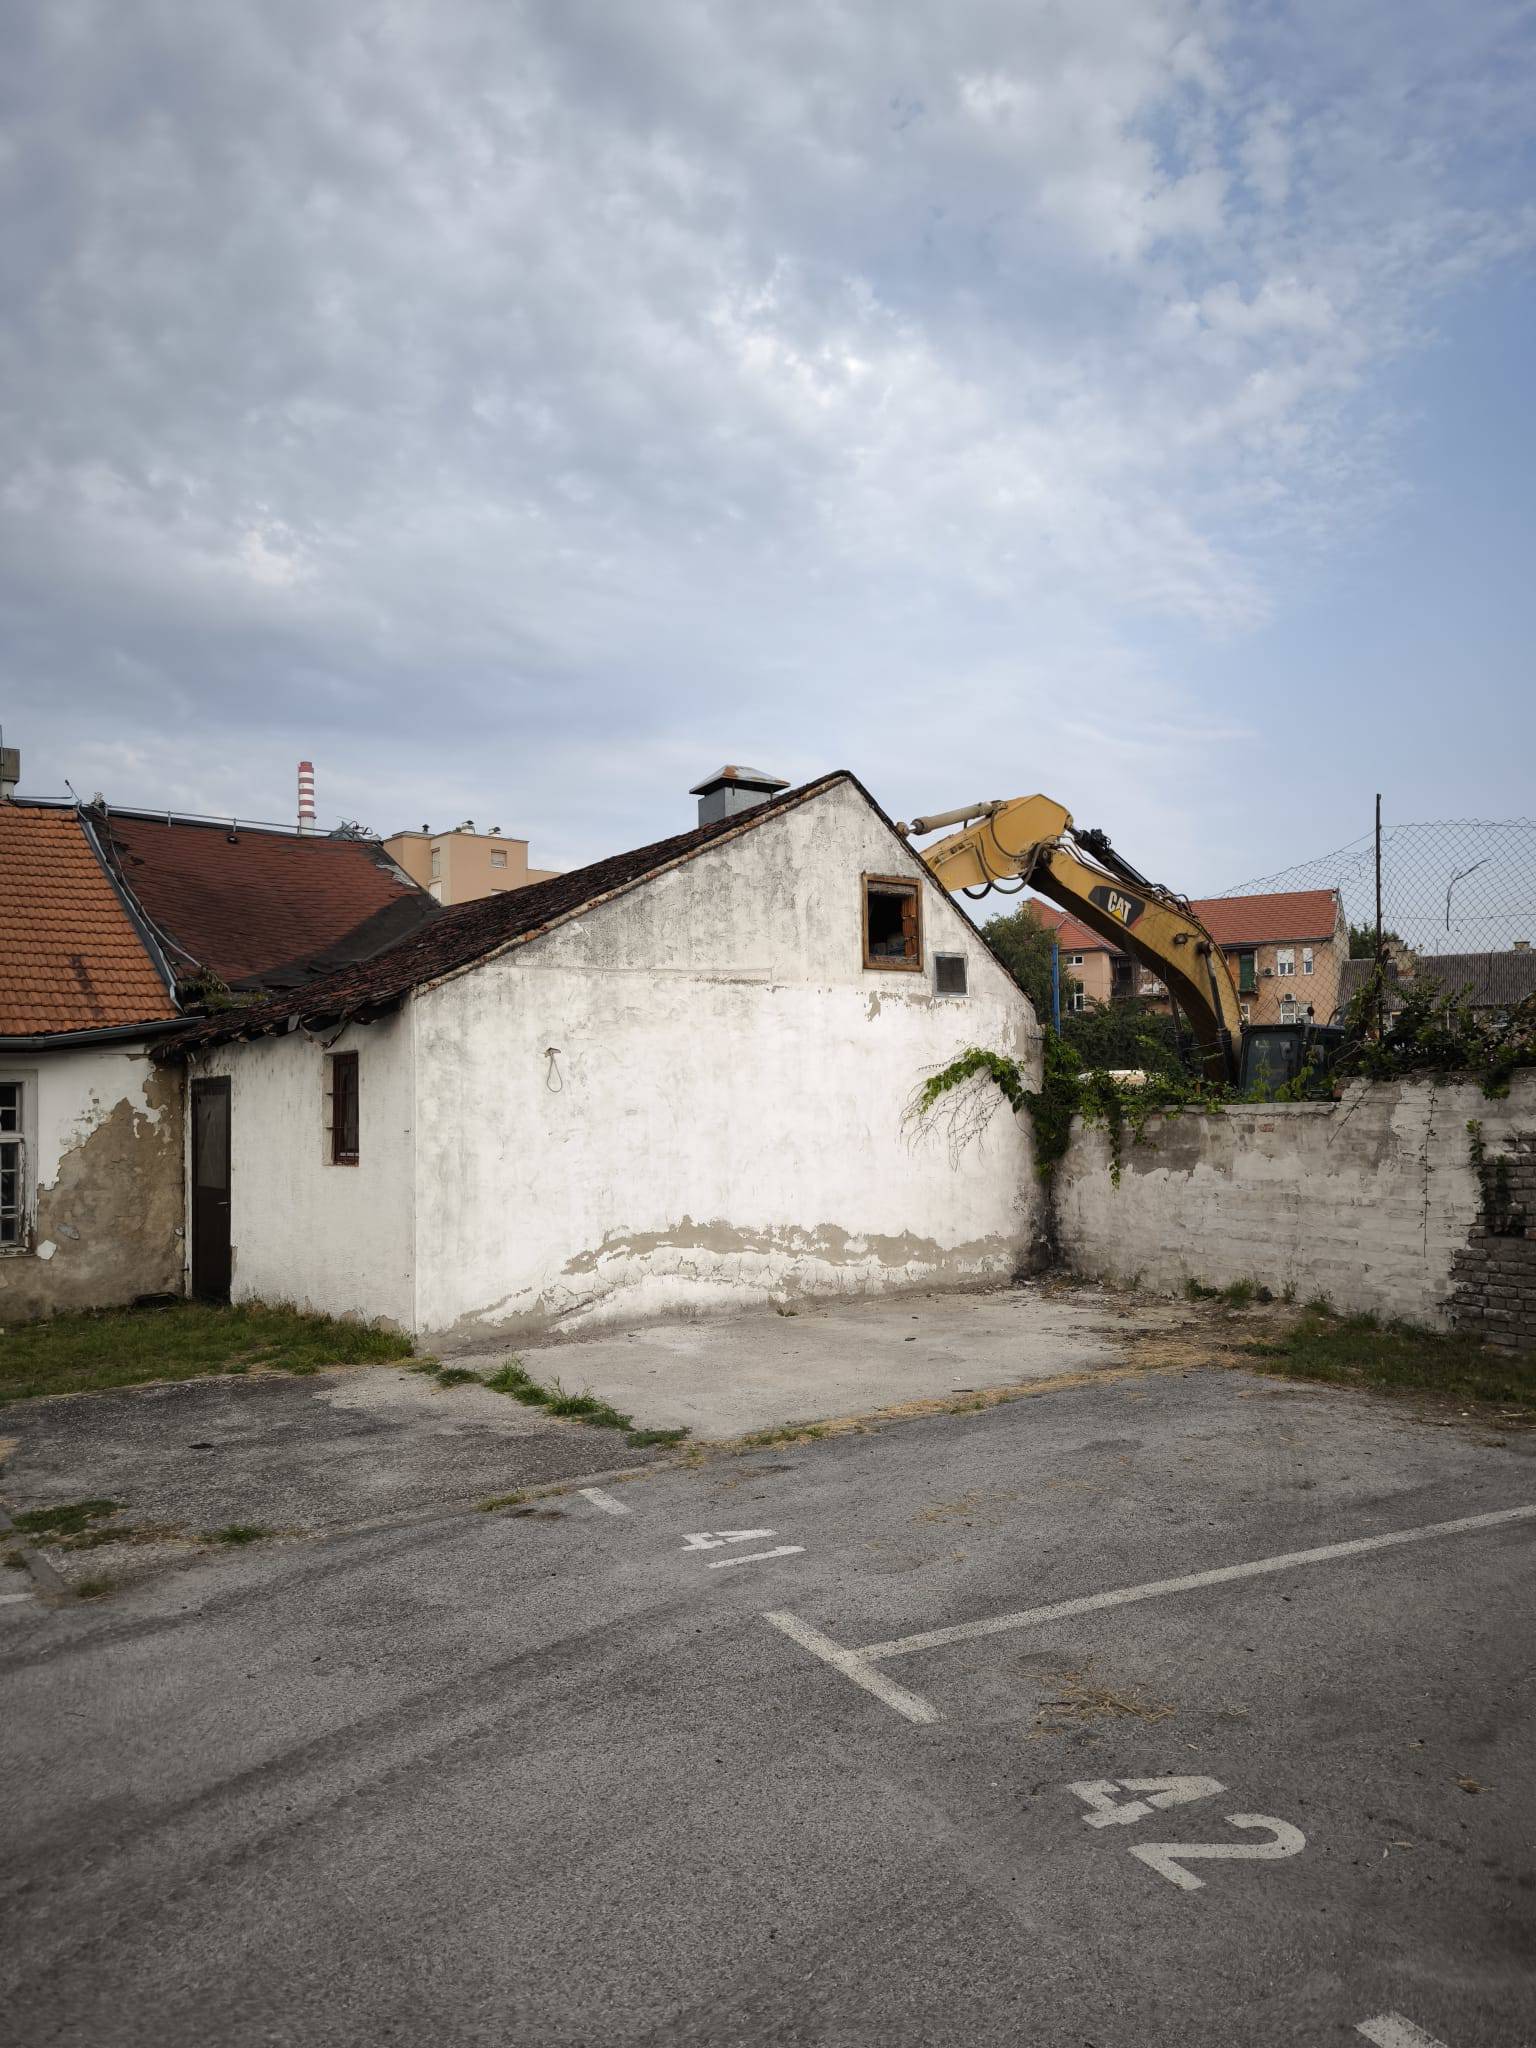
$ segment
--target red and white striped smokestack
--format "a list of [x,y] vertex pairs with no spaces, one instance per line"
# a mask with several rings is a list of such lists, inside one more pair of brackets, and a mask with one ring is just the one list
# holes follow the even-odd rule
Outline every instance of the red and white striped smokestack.
[[306,760],[298,763],[298,829],[301,834],[313,834],[316,829],[316,815],[314,797],[314,770],[312,762]]

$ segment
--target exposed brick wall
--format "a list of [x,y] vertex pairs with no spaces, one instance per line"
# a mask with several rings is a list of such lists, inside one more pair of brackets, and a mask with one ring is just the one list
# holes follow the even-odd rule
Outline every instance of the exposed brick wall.
[[1455,1285],[1449,1309],[1455,1327],[1477,1333],[1488,1342],[1514,1349],[1536,1345],[1536,1131],[1512,1131],[1494,1146],[1484,1137],[1484,1157],[1479,1173],[1482,1198],[1479,1216],[1466,1245],[1455,1255],[1451,1272]]
[[[1439,1328],[1473,1327],[1512,1345],[1536,1345],[1536,1236],[1495,1231],[1485,1188],[1503,1154],[1511,1207],[1524,1206],[1526,1229],[1536,1224],[1536,1072],[1522,1071],[1505,1099],[1489,1101],[1475,1082],[1419,1081],[1354,1085],[1338,1104],[1232,1105],[1224,1115],[1152,1119],[1143,1146],[1126,1141],[1120,1188],[1111,1185],[1106,1135],[1078,1128],[1058,1176],[1057,1217],[1062,1257],[1081,1272],[1177,1291],[1190,1278],[1215,1287],[1250,1279],[1302,1301],[1322,1295],[1339,1308],[1365,1310]],[[1480,1124],[1484,1166],[1481,1178],[1474,1159],[1473,1122]]]

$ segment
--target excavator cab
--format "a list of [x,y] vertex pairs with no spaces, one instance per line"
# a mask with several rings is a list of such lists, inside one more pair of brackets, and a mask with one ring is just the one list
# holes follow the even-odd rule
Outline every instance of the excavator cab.
[[1315,1091],[1309,1086],[1305,1092],[1326,1095],[1332,1090],[1323,1078],[1345,1035],[1341,1028],[1300,1022],[1244,1026],[1238,1087],[1241,1094],[1253,1100],[1272,1100],[1285,1085],[1308,1071],[1318,1079]]

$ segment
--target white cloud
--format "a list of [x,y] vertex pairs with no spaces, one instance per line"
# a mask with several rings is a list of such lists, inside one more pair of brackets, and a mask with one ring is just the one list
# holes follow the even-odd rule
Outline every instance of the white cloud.
[[[287,810],[290,756],[330,754],[340,807],[384,825],[436,809],[534,830],[544,859],[574,859],[677,822],[687,782],[724,750],[808,770],[835,760],[901,784],[972,780],[998,722],[1050,772],[1139,815],[1147,749],[1175,730],[1184,762],[1230,745],[1231,722],[1192,702],[1166,635],[1241,635],[1274,614],[1301,559],[1370,517],[1387,487],[1371,377],[1424,330],[1436,296],[1524,244],[1515,150],[1531,124],[1501,16],[1448,31],[1433,9],[1368,7],[1379,43],[1317,1],[1274,16],[1177,0],[1079,0],[1069,9],[895,0],[734,8],[447,0],[434,9],[60,1],[17,34],[1,165],[0,637],[11,725],[55,777],[96,759],[120,798]],[[963,690],[945,738],[888,734],[888,705]]]

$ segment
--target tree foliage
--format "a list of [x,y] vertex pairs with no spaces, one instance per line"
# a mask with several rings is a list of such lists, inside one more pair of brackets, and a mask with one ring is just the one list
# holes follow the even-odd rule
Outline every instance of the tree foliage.
[[[1043,922],[1034,903],[1023,903],[1015,911],[993,918],[984,928],[985,938],[1028,996],[1041,1023],[1049,1023],[1052,1015],[1052,961],[1053,935]],[[1063,972],[1059,988],[1064,1011],[1080,982]]]
[[1113,1070],[1141,1069],[1146,1073],[1173,1076],[1185,1071],[1173,1019],[1135,1000],[1092,1006],[1082,1012],[1063,1015],[1061,1034],[1082,1068]]
[[[1349,939],[1348,956],[1352,959],[1374,959],[1376,952],[1376,936],[1374,924],[1369,922],[1355,923],[1351,922],[1349,926]],[[1403,947],[1404,943],[1396,932],[1384,927],[1382,937],[1384,947],[1394,946]]]

